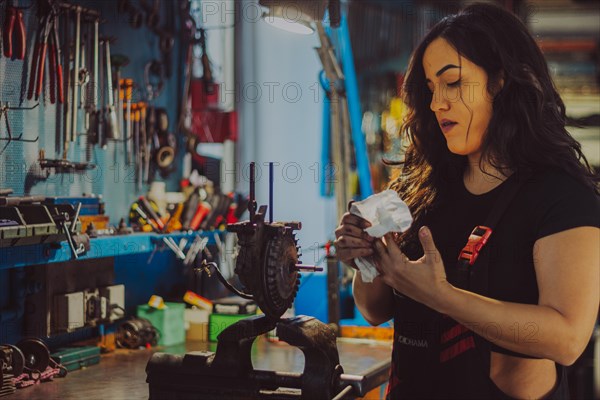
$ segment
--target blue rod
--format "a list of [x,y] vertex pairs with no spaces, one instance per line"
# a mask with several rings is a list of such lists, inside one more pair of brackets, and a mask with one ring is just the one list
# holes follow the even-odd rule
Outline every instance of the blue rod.
[[356,158],[359,181],[362,199],[370,196],[373,192],[367,149],[365,136],[362,130],[362,114],[356,74],[351,45],[349,32],[346,15],[342,13],[341,23],[340,27],[337,31],[345,79],[345,85],[348,101],[351,130],[353,140],[356,152]]
[[322,139],[321,168],[321,183],[320,181],[321,196],[326,197],[331,197],[333,193],[330,186],[331,181],[330,176],[330,170],[329,166],[330,162],[330,141],[331,129],[330,100],[326,93],[323,92],[324,96],[323,107],[323,134]]
[[273,223],[273,196],[274,176],[274,164],[273,162],[269,162],[269,223]]

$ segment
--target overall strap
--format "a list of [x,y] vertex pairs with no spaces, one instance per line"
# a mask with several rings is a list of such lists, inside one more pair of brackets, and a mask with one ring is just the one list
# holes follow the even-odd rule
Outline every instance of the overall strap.
[[516,195],[529,177],[529,173],[515,173],[510,182],[503,188],[495,202],[491,211],[483,225],[476,226],[471,233],[465,246],[460,253],[458,258],[457,265],[458,283],[461,288],[469,290],[474,290],[481,294],[486,294],[488,290],[488,257],[484,256],[475,264],[478,259],[481,252],[486,244],[489,240],[494,230]]
[[[475,227],[470,235],[467,243],[460,253],[457,262],[457,286],[463,289],[475,291],[483,295],[487,295],[489,283],[488,279],[489,251],[481,253],[485,245],[489,240],[495,228],[520,189],[528,179],[529,173],[516,175],[503,188],[495,202],[493,207],[484,224]],[[483,338],[470,332],[467,328],[445,316],[442,322],[443,328],[440,340],[441,344],[440,362],[445,363],[467,351],[474,347],[478,355],[481,359],[481,363],[489,375],[489,343]]]

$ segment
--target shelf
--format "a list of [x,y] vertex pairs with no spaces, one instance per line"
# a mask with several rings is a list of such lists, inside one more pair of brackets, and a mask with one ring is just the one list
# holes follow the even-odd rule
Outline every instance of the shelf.
[[579,118],[582,117],[586,117],[593,114],[600,114],[600,94],[594,94],[570,93],[563,91],[560,94],[566,108],[566,112],[569,117]]
[[[90,250],[77,259],[82,261],[99,258],[134,255],[153,252],[157,245],[167,251],[171,251],[163,242],[163,237],[172,237],[176,242],[185,237],[191,243],[197,235],[209,238],[208,244],[215,244],[214,234],[220,235],[225,232],[219,231],[212,231],[208,232],[177,233],[162,235],[151,233],[135,233],[130,235],[101,237],[90,240]],[[73,257],[68,242],[63,242],[5,248],[0,248],[0,270],[4,269],[24,267],[31,265],[76,261]]]
[[569,53],[578,52],[591,53],[596,51],[598,47],[596,40],[592,38],[577,39],[571,38],[565,38],[557,39],[545,38],[537,41],[539,48],[545,53]]

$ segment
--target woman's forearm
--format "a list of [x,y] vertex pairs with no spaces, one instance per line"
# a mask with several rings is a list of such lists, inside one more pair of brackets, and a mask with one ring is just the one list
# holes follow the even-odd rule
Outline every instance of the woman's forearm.
[[571,365],[579,356],[585,347],[592,332],[587,332],[583,335],[557,310],[547,306],[522,304],[499,301],[453,287],[449,287],[448,292],[443,298],[445,302],[435,306],[439,311],[451,317],[476,333],[493,343],[509,350],[537,357],[550,359],[563,365]]
[[388,286],[377,276],[372,283],[364,283],[360,275],[360,271],[357,271],[353,280],[353,294],[357,307],[366,320],[373,325],[379,325],[389,320],[393,317],[393,294],[392,289]]

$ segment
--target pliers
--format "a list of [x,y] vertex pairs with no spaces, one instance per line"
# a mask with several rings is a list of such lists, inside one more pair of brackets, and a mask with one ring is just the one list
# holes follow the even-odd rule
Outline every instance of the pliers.
[[57,99],[60,104],[64,104],[63,89],[63,68],[61,63],[62,57],[59,34],[59,20],[57,14],[53,19],[52,33],[50,37],[51,41],[50,48],[50,101],[53,105]]
[[63,75],[62,66],[60,63],[60,41],[58,35],[58,17],[59,11],[55,3],[50,2],[50,9],[39,18],[40,24],[40,29],[38,38],[34,50],[27,99],[32,100],[35,91],[35,98],[38,100],[42,90],[44,78],[45,64],[49,35],[53,42],[50,47],[50,100],[54,105],[57,97],[60,104],[64,101],[62,88],[63,84]]
[[[39,24],[40,28],[34,50],[31,68],[29,85],[27,99],[31,100],[35,91],[36,97],[36,101],[39,97],[42,89],[43,83],[47,45],[48,37],[53,24],[52,17],[52,12],[48,11],[47,13],[43,14],[39,17]],[[36,77],[37,79],[37,86],[36,83]]]
[[[8,1],[5,15],[3,37],[3,44],[4,54],[7,58],[23,60],[25,58],[26,50],[26,32],[23,17],[23,10],[14,6],[13,1],[9,0]],[[15,47],[13,50],[13,43]]]

